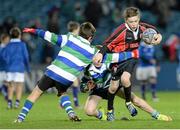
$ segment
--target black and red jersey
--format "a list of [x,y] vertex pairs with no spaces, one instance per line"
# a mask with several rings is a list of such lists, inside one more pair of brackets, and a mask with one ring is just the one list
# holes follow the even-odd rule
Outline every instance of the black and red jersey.
[[156,28],[154,26],[144,23],[141,22],[137,30],[133,32],[125,23],[120,25],[103,43],[103,47],[100,51],[100,53],[105,54],[103,53],[110,52],[116,52],[131,51],[137,49],[138,49],[141,39],[141,35],[146,28],[152,28],[156,30],[158,32]]

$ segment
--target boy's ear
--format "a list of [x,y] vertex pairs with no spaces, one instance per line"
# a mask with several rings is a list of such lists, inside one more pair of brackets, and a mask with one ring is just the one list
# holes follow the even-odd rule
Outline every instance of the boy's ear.
[[88,38],[88,41],[90,41],[94,38],[92,36]]

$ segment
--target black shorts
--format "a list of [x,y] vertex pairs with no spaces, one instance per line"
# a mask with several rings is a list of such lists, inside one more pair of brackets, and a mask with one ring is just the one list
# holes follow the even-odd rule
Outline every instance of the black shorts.
[[40,90],[45,91],[50,88],[55,87],[57,89],[58,93],[57,97],[58,96],[61,96],[62,93],[66,92],[69,87],[70,86],[66,86],[62,84],[61,83],[56,81],[45,75],[43,75],[41,79],[37,82],[37,84],[40,89]]
[[124,71],[126,71],[130,73],[132,75],[133,72],[138,62],[138,59],[131,58],[133,59],[129,59],[123,62],[117,64],[113,64],[111,65],[112,71],[112,80],[119,80]]
[[108,92],[108,88],[96,88],[92,89],[89,95],[96,95],[102,97],[102,98],[107,100],[108,95],[107,97]]

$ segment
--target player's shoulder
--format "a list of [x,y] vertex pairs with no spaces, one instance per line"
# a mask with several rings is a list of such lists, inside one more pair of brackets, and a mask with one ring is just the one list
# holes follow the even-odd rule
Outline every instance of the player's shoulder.
[[124,23],[120,24],[117,28],[120,30],[123,30],[127,28],[125,24],[126,23]]

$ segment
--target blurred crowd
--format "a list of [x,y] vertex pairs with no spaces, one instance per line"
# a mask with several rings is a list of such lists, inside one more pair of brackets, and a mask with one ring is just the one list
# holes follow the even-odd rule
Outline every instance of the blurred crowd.
[[[67,33],[67,22],[72,20],[81,23],[85,21],[89,21],[93,23],[93,24],[97,29],[97,35],[100,36],[95,38],[95,43],[101,44],[105,39],[112,31],[112,30],[123,22],[122,17],[122,11],[125,7],[130,6],[134,6],[139,7],[142,13],[147,12],[153,14],[156,19],[155,26],[156,26],[163,31],[166,31],[167,25],[169,25],[169,19],[174,11],[179,13],[180,7],[180,1],[178,0],[118,0],[89,0],[85,1],[79,0],[75,1],[71,0],[59,0],[57,5],[49,4],[46,11],[42,11],[42,15],[44,15],[47,19],[43,19],[40,17],[35,17],[31,19],[26,22],[22,21],[25,19],[17,19],[18,16],[8,16],[4,18],[0,24],[0,35],[8,33],[11,28],[17,26],[21,28],[21,29],[25,27],[42,28],[48,30],[57,34],[63,33],[63,34]],[[39,39],[28,34],[22,34],[22,40],[27,43],[27,47],[30,54],[30,62],[35,63],[43,64],[41,63],[49,64],[52,60],[56,54],[59,48],[54,47],[49,44],[42,44],[43,40]],[[164,43],[162,48],[163,52],[163,58],[173,61],[176,61],[178,58],[176,51],[178,50],[179,37],[178,32],[172,32],[172,35],[170,35],[163,41]],[[103,35],[102,38],[98,33]],[[26,14],[26,10],[21,10],[24,11]],[[41,11],[41,9],[38,10]]]

